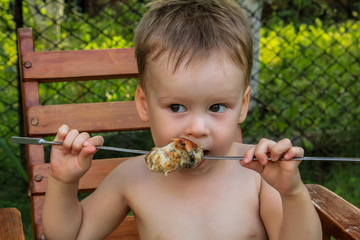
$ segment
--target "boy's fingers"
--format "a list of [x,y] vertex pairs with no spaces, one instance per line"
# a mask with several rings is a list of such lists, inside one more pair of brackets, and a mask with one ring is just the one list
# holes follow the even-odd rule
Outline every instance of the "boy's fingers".
[[83,143],[89,139],[90,137],[88,133],[87,132],[83,132],[79,134],[78,135],[73,142],[71,151],[75,154],[79,153],[82,149],[83,147]]
[[68,126],[64,124],[63,126],[62,124],[62,126],[58,128],[56,137],[55,137],[54,141],[63,142],[66,136],[69,131],[69,127]]
[[92,145],[84,148],[83,148],[79,154],[79,163],[82,168],[86,170],[89,169],[92,163],[92,159],[94,154],[96,151],[96,150],[95,146]]
[[255,152],[255,146],[250,148],[245,152],[243,160],[240,160],[240,164],[244,167],[254,170],[259,173],[261,174],[263,172],[264,168],[260,163],[259,161],[255,161],[253,160]]
[[65,138],[63,142],[63,149],[69,152],[72,150],[72,146],[76,138],[79,134],[79,131],[75,129],[73,129],[69,131]]
[[271,150],[271,154],[270,155],[272,160],[275,161],[276,161],[282,156],[290,149],[292,148],[292,144],[290,140],[288,139],[283,139],[281,140],[272,146]]
[[248,163],[250,163],[253,159],[255,151],[255,146],[254,146],[250,148],[245,152],[243,160],[240,160],[247,164]]
[[290,148],[288,152],[284,155],[284,159],[287,160],[291,160],[292,158],[299,157],[303,157],[304,155],[304,149],[300,147],[293,147],[291,148]]
[[104,141],[102,136],[97,136],[90,138],[83,142],[82,145],[83,147],[79,154],[79,163],[82,167],[84,169],[89,169],[91,166],[93,157],[97,149],[96,150],[96,146],[102,146]]
[[104,140],[102,136],[96,136],[91,138],[90,138],[86,141],[83,143],[84,148],[86,146],[94,145],[92,146],[102,146],[104,142]]
[[258,161],[245,162],[242,160],[241,159],[240,163],[242,166],[253,170],[259,173],[260,174],[262,174],[264,170],[264,166]]
[[269,160],[269,158],[268,154],[272,148],[276,143],[277,142],[267,139],[261,139],[255,148],[255,153],[254,153],[261,165],[266,165]]
[[[57,133],[54,140],[55,141],[63,143],[70,129],[69,128],[65,123],[63,126],[62,124],[62,126],[58,128]],[[54,145],[53,144],[52,149],[56,150],[54,149],[63,149],[62,146]]]

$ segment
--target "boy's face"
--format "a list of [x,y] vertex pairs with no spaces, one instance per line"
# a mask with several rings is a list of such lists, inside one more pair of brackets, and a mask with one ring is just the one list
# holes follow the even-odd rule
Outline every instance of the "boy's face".
[[145,77],[145,89],[138,87],[136,94],[136,101],[139,114],[143,121],[149,121],[154,142],[156,146],[163,146],[167,144],[175,137],[182,137],[187,138],[201,146],[210,155],[226,155],[230,149],[237,133],[237,124],[244,121],[247,113],[250,91],[249,87],[244,89],[244,71],[221,54],[214,54],[203,62],[195,61],[191,62],[189,66],[180,65],[179,69],[174,73],[172,68],[168,65],[165,57],[149,63]]

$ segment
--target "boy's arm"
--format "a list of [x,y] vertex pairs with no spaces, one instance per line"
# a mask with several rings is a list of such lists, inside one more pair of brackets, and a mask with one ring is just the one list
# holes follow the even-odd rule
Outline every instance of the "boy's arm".
[[118,167],[110,173],[93,193],[79,203],[77,199],[77,185],[69,185],[58,182],[50,176],[46,199],[43,211],[43,223],[45,232],[47,239],[103,239],[116,228],[121,221],[125,218],[129,211],[126,200],[123,196],[123,186],[122,182],[126,182],[121,177],[127,175],[122,168]]
[[46,236],[50,239],[75,239],[79,233],[84,215],[82,208],[77,199],[78,185],[80,179],[86,172],[90,168],[93,156],[96,151],[95,145],[103,145],[103,138],[99,136],[91,138],[88,133],[80,133],[76,130],[70,130],[66,124],[59,128],[55,141],[59,141],[64,144],[60,146],[53,146],[51,154],[50,169],[48,180],[48,185],[43,208],[43,225]]
[[80,202],[83,212],[83,217],[80,231],[77,239],[103,239],[113,231],[122,221],[130,211],[127,201],[124,195],[126,184],[126,179],[128,179],[128,169],[123,168],[124,163],[120,165],[108,174],[108,175],[94,192],[86,198]]
[[70,130],[67,125],[62,125],[58,130],[55,140],[64,143],[60,146],[56,145],[52,146],[50,165],[50,170],[48,178],[48,183],[43,210],[43,225],[46,236],[50,239],[75,239],[79,231],[82,219],[82,209],[77,199],[77,195],[79,180],[86,172],[90,168],[93,156],[96,151],[95,145],[103,145],[103,138],[99,136],[91,138],[88,133],[80,133],[74,129]]
[[293,239],[322,239],[322,230],[320,220],[318,215],[313,205],[309,194],[304,184],[303,183],[301,189],[296,193],[290,196],[281,195],[283,212],[283,217],[282,226],[279,239],[290,239],[290,237]]
[[77,198],[78,187],[78,183],[63,183],[55,179],[49,173],[48,181],[48,185],[43,208],[43,216],[42,216],[44,231],[47,239],[76,239],[81,224],[82,218],[82,212],[80,204]]
[[[246,158],[241,164],[258,172],[262,178],[262,183],[260,195],[260,213],[270,239],[290,239],[294,240],[299,239],[321,239],[322,234],[320,220],[312,203],[308,192],[305,186],[301,180],[300,174],[298,169],[299,161],[291,161],[292,157],[303,157],[303,149],[297,147],[293,147],[290,141],[285,139],[276,143],[270,140],[262,139],[258,145],[248,150],[245,154]],[[254,161],[250,160],[255,156],[260,160]],[[278,161],[282,157],[286,160]],[[269,155],[272,161],[267,160]]]
[[262,183],[260,197],[260,214],[263,221],[269,237],[271,240],[276,239],[308,239],[321,240],[322,238],[321,223],[305,186],[303,190],[292,196],[283,196],[262,179]]

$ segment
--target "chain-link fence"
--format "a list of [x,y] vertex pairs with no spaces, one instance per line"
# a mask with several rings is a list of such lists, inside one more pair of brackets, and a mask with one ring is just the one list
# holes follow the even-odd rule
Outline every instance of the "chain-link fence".
[[[358,90],[360,86],[360,24],[359,17],[360,5],[359,1],[338,1],[304,0],[300,1],[282,0],[265,1],[255,0],[238,0],[250,19],[254,32],[254,55],[255,59],[251,82],[252,92],[251,109],[243,126],[244,140],[249,143],[255,142],[261,137],[276,139],[287,137],[305,148],[307,155],[326,156],[360,156],[360,145],[360,105]],[[16,34],[16,27],[33,27],[36,51],[111,48],[131,47],[134,28],[146,9],[145,5],[149,0],[22,0],[1,0],[0,5],[0,132],[1,143],[0,154],[0,201],[2,207],[12,205],[9,199],[14,199],[14,193],[6,190],[7,185],[16,187],[16,191],[24,195],[27,190],[24,175],[19,174],[19,165],[14,163],[20,159],[20,149],[7,141],[11,135],[22,135],[21,110],[19,100]],[[41,89],[41,102],[48,104],[71,102],[100,101],[113,101],[133,98],[137,80],[119,81],[110,80],[86,83],[62,83],[42,84]],[[319,176],[329,170],[329,164],[319,164],[310,166]]]

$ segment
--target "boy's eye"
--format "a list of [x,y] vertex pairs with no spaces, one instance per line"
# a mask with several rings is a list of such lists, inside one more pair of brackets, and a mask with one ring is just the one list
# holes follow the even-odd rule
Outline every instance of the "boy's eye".
[[224,105],[220,104],[215,104],[211,106],[210,105],[209,111],[213,112],[217,112],[218,114],[218,112],[222,112],[224,111],[226,107]]
[[179,104],[173,104],[170,106],[170,110],[173,112],[185,112],[185,110],[186,110],[184,106]]

